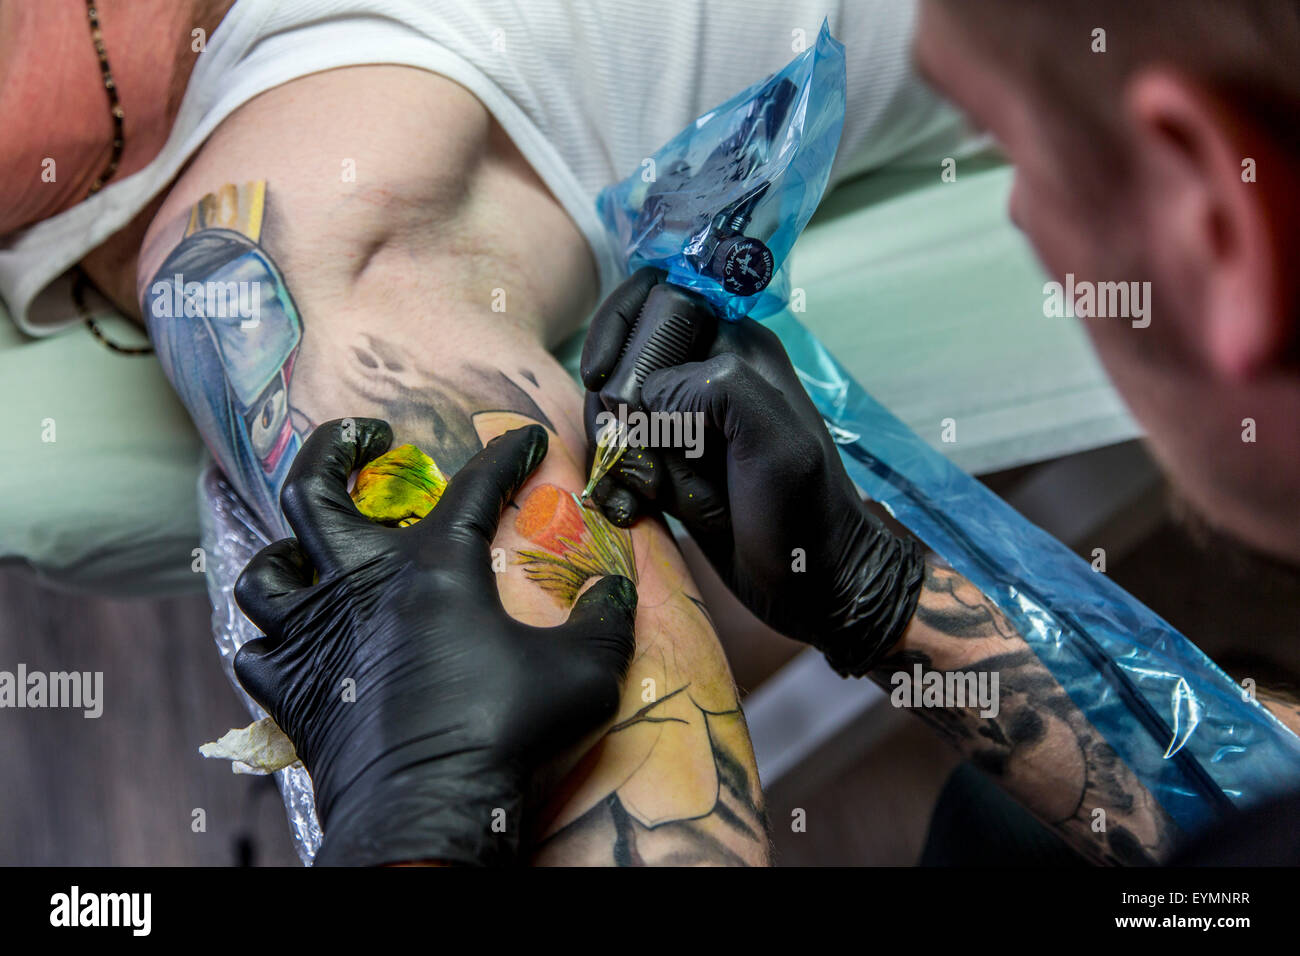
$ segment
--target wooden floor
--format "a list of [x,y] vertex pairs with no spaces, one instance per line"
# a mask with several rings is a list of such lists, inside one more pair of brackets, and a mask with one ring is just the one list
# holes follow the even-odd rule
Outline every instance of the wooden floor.
[[[297,865],[279,796],[271,777],[234,776],[226,763],[202,759],[197,746],[249,720],[221,670],[209,625],[210,610],[205,594],[176,599],[119,601],[57,592],[38,586],[25,571],[0,570],[0,670],[13,672],[21,661],[32,671],[103,671],[103,714],[90,720],[79,710],[0,709],[0,865],[96,865]],[[207,832],[194,832],[197,809],[203,809]]]

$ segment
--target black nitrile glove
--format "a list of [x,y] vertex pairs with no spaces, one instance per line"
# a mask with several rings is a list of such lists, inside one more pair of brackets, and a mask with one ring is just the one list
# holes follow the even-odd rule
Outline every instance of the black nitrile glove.
[[[612,522],[627,527],[650,503],[681,521],[732,592],[757,616],[779,632],[818,647],[841,675],[862,676],[897,642],[915,610],[924,571],[921,547],[892,533],[865,507],[845,470],[822,417],[808,397],[776,335],[748,317],[737,323],[721,322],[705,359],[650,373],[642,386],[641,403],[652,412],[702,413],[705,428],[700,457],[689,458],[685,449],[630,449],[591,495]],[[644,299],[661,275],[645,268],[626,281],[598,309],[584,347],[580,372],[587,388],[586,421],[589,442],[595,444],[602,404],[597,393],[619,361],[623,343]]]
[[632,651],[636,593],[627,578],[609,576],[580,597],[564,626],[535,628],[512,619],[500,603],[489,552],[501,511],[546,454],[547,434],[538,425],[512,431],[492,441],[454,476],[434,510],[412,527],[396,529],[372,523],[357,511],[346,490],[349,474],[389,448],[392,433],[385,422],[358,418],[321,424],[304,443],[281,492],[281,508],[297,537],[272,544],[255,556],[236,583],[235,597],[246,615],[267,636],[244,644],[233,665],[240,682],[288,734],[312,778],[324,839],[316,863],[368,865],[414,861],[495,864],[511,862],[518,850],[524,796],[535,770],[614,716]]

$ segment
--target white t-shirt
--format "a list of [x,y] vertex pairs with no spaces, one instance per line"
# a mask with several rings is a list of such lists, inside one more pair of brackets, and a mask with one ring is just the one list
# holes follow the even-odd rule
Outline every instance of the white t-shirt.
[[958,116],[928,93],[910,68],[909,46],[914,17],[913,0],[525,0],[237,0],[198,58],[172,131],[162,151],[148,166],[62,213],[0,241],[0,294],[17,325],[31,335],[47,335],[77,321],[65,288],[67,270],[138,215],[172,180],[218,125],[238,107],[270,88],[318,71],[365,64],[407,65],[447,76],[475,94],[499,122],[588,239],[599,267],[604,291],[618,279],[620,264],[594,209],[600,189],[634,172],[643,160],[692,120],[777,69],[815,40],[823,18],[846,48],[848,106],[833,181],[904,158],[930,159],[958,145],[965,135]]

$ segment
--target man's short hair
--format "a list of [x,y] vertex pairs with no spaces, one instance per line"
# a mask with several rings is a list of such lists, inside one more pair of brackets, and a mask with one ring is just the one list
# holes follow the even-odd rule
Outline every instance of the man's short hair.
[[[1272,132],[1281,143],[1300,151],[1300,0],[947,0],[938,0],[956,23],[970,33],[979,47],[996,53],[999,62],[1016,71],[1017,80],[1054,115],[1066,118],[1092,149],[1116,152],[1106,160],[1123,162],[1117,150],[1120,95],[1128,78],[1141,67],[1163,65],[1186,72]],[[1104,52],[1093,52],[1104,38]]]

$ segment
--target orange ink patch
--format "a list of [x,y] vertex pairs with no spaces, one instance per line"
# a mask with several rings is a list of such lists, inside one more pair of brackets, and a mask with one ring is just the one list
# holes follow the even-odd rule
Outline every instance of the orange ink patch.
[[566,539],[571,543],[580,541],[587,529],[581,510],[569,494],[554,484],[543,484],[532,490],[523,503],[515,521],[515,529],[522,537],[555,553],[562,553],[570,546],[560,539]]

